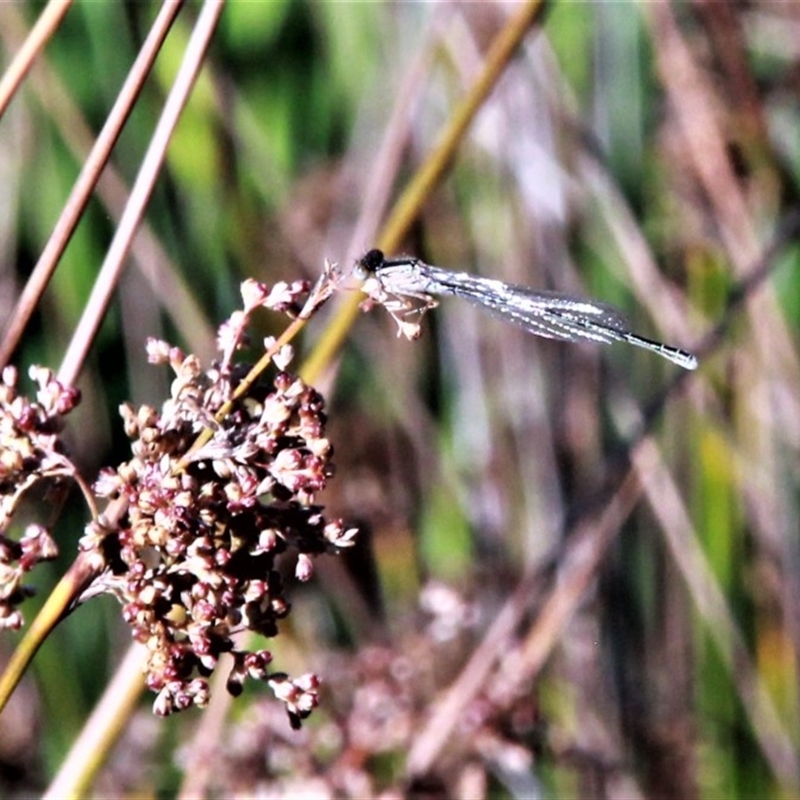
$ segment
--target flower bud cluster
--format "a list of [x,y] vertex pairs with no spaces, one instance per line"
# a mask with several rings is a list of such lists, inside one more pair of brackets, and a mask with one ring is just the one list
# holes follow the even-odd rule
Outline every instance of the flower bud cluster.
[[0,379],[0,628],[18,629],[23,624],[23,617],[17,606],[33,592],[23,584],[24,574],[31,571],[39,562],[55,558],[58,551],[55,543],[47,530],[39,525],[29,525],[19,541],[4,535],[24,493],[39,480],[64,478],[75,474],[74,466],[64,454],[58,434],[63,424],[63,417],[78,404],[80,397],[77,389],[63,385],[49,369],[36,366],[30,367],[29,376],[37,386],[36,399],[32,400],[18,392],[18,371],[12,366],[5,366]]
[[[330,442],[324,437],[325,420],[323,397],[299,378],[280,370],[270,385],[256,382],[243,398],[233,399],[234,390],[246,372],[230,358],[244,338],[245,324],[257,293],[264,303],[288,304],[293,287],[281,287],[281,292],[260,291],[250,281],[245,288],[246,310],[237,313],[222,327],[218,340],[222,361],[204,373],[196,357],[156,340],[147,344],[151,362],[170,364],[175,374],[170,397],[161,408],[122,406],[126,434],[132,439],[133,458],[116,469],[105,469],[95,484],[95,492],[110,499],[124,498],[128,507],[113,537],[97,523],[88,528],[82,547],[102,551],[110,570],[105,583],[123,602],[123,616],[148,651],[147,686],[158,694],[154,710],[161,715],[208,702],[208,679],[223,652],[233,653],[234,665],[227,682],[229,692],[239,694],[245,677],[268,681],[285,704],[293,725],[309,714],[316,702],[315,679],[304,678],[295,683],[281,673],[269,674],[270,652],[238,650],[233,637],[244,629],[271,637],[278,634],[278,623],[290,611],[277,561],[288,550],[297,558],[296,577],[305,581],[313,572],[311,556],[334,552],[351,544],[356,530],[346,529],[340,520],[327,521],[313,499],[332,473]],[[194,444],[204,430],[212,433],[202,446]],[[282,364],[291,356],[284,351]]]

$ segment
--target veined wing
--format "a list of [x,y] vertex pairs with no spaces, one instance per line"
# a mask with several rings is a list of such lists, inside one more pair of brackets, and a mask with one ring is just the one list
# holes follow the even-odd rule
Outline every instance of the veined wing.
[[698,361],[693,355],[683,350],[633,334],[624,316],[617,310],[604,304],[562,293],[535,290],[461,272],[453,272],[413,259],[385,260],[379,251],[371,251],[373,268],[384,289],[395,295],[448,295],[460,297],[487,310],[496,317],[511,322],[536,335],[568,341],[591,341],[605,343],[622,341],[655,353],[687,369],[696,369]]

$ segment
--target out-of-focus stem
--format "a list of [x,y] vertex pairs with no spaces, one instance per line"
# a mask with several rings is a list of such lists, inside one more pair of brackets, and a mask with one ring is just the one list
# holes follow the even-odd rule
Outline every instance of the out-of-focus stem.
[[[465,97],[456,109],[428,157],[416,173],[395,205],[377,241],[377,246],[389,254],[397,249],[416,218],[423,204],[441,180],[452,161],[457,148],[478,111],[496,84],[526,33],[545,8],[545,0],[530,0],[519,8],[496,37],[488,51],[483,69]],[[316,346],[300,369],[300,375],[306,382],[313,383],[322,371],[331,361],[342,345],[350,328],[358,314],[359,303],[364,298],[355,293],[345,301]]]

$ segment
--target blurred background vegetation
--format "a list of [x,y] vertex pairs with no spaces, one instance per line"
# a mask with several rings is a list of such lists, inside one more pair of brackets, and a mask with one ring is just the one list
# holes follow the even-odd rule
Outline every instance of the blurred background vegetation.
[[[800,167],[800,5],[777,2],[553,2],[529,33],[469,130],[443,182],[424,203],[402,249],[433,263],[536,287],[589,294],[624,309],[641,334],[697,351],[703,363],[692,375],[644,352],[540,341],[453,302],[428,315],[419,342],[400,341],[384,310],[361,316],[315,385],[326,395],[338,470],[324,499],[329,509],[364,528],[359,552],[320,566],[316,581],[290,590],[295,610],[274,646],[276,668],[321,675],[322,704],[301,732],[292,732],[273,699],[253,687],[215,718],[196,712],[156,721],[145,696],[94,786],[98,795],[281,796],[788,798],[798,796],[800,605],[800,283],[797,240]],[[216,325],[238,305],[239,281],[314,279],[327,258],[346,266],[376,242],[387,204],[407,183],[479,71],[487,47],[519,6],[509,3],[231,2],[226,5],[142,223],[147,238],[129,261],[79,381],[85,401],[71,419],[68,440],[86,476],[129,457],[117,410],[120,401],[161,403],[169,376],[145,363],[144,338],[159,335],[208,358]],[[71,6],[0,120],[0,320],[8,319],[158,9],[158,3],[80,3]],[[115,669],[130,637],[112,600],[83,605],[51,635],[0,721],[0,780],[3,796],[29,796],[48,784]],[[13,357],[14,364],[59,366],[119,220],[112,189],[95,193]],[[201,6],[188,2],[178,16],[110,159],[117,190],[132,186]],[[8,65],[44,6],[34,3],[0,3],[0,58]],[[62,561],[37,576],[40,602],[72,558],[86,513],[76,501],[58,522]],[[296,341],[301,358],[323,339],[339,308],[334,300]],[[279,333],[282,320],[265,318],[263,333]],[[0,646],[5,661],[15,641],[7,635]]]

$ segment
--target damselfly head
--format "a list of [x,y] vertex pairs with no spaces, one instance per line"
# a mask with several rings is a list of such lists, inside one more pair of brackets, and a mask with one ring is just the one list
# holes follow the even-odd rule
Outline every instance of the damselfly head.
[[363,304],[365,309],[376,303],[383,304],[386,299],[386,294],[378,277],[377,272],[378,268],[386,262],[383,252],[377,249],[371,249],[355,262],[352,272],[352,277],[360,283],[360,288],[370,299]]
[[385,257],[383,252],[378,249],[371,249],[362,256],[356,263],[354,270],[355,276],[363,280],[376,272],[385,262]]

